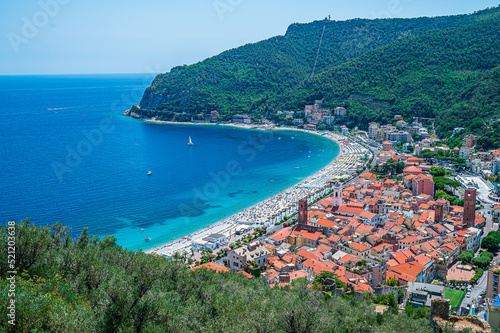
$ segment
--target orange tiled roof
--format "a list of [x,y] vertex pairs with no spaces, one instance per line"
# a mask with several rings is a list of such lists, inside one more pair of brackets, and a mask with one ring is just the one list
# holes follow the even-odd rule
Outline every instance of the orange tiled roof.
[[210,263],[206,263],[190,269],[192,270],[196,270],[202,268],[209,269],[213,270],[217,272],[226,272],[230,269],[226,267],[213,262],[208,262]]
[[241,274],[245,276],[249,279],[252,279],[253,277],[254,276],[244,271],[239,271],[238,274]]
[[308,251],[303,249],[299,249],[301,250],[297,251],[297,255],[298,255],[304,258],[309,259],[319,259],[319,257]]

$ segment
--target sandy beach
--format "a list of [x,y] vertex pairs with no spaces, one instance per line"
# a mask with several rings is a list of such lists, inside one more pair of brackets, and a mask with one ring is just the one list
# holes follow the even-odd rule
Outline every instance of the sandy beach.
[[[245,225],[254,228],[261,226],[271,226],[277,221],[296,212],[298,200],[307,197],[310,201],[320,197],[329,190],[329,181],[335,179],[348,178],[362,168],[364,162],[359,159],[367,155],[367,159],[371,156],[371,152],[357,143],[352,141],[345,136],[329,132],[315,132],[294,128],[287,128],[264,125],[230,124],[220,124],[219,126],[227,126],[239,128],[261,130],[276,130],[299,131],[322,136],[336,142],[340,148],[339,155],[323,168],[296,184],[272,196],[198,231],[167,243],[150,249],[145,252],[171,257],[176,252],[182,253],[184,252],[191,253],[192,241],[215,233],[224,234],[227,240],[235,234],[238,226]],[[217,125],[213,124],[182,123],[152,120],[142,120],[148,122],[162,124],[191,125]]]

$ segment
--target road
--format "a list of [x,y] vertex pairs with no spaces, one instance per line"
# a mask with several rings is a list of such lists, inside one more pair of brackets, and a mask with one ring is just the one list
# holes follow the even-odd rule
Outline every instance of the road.
[[[477,199],[481,200],[484,204],[495,204],[495,202],[488,198],[488,194],[492,191],[491,190],[484,181],[480,177],[476,176],[461,176],[467,181],[471,181],[477,185],[476,190],[477,188]],[[467,187],[467,184],[464,185]]]
[[471,296],[469,297],[465,297],[462,302],[461,307],[464,308],[468,306],[469,306],[469,313],[466,314],[470,314],[471,305],[475,298],[477,300],[479,296],[480,296],[486,291],[487,281],[487,272],[485,271],[481,278],[479,280],[477,284],[472,287],[471,292]]

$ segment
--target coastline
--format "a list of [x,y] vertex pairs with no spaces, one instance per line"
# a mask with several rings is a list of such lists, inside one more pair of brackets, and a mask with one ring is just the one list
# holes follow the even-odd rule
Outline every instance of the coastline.
[[228,124],[200,123],[183,123],[168,121],[160,121],[153,119],[137,119],[145,122],[159,124],[199,126],[204,125],[213,126],[213,125],[256,130],[291,131],[307,133],[324,137],[336,143],[339,147],[339,154],[322,168],[286,189],[281,191],[208,226],[198,230],[193,233],[160,245],[149,248],[144,252],[170,257],[176,252],[191,252],[191,246],[193,241],[215,233],[224,234],[227,240],[236,234],[236,230],[240,226],[253,230],[254,228],[264,226],[268,227],[274,225],[274,221],[280,221],[283,217],[295,213],[298,200],[307,197],[313,200],[329,191],[328,180],[348,177],[356,172],[356,167],[360,165],[359,158],[361,154],[371,154],[356,143],[341,135],[328,132],[315,132],[301,129],[276,127],[268,125]]

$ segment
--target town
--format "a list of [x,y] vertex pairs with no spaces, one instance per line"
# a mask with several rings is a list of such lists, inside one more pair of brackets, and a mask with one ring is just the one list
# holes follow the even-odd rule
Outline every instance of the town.
[[[485,328],[466,315],[475,315],[496,330],[500,328],[500,309],[498,281],[500,266],[498,221],[500,214],[499,185],[495,182],[500,169],[500,151],[479,151],[475,148],[477,137],[471,134],[464,135],[460,147],[450,148],[434,136],[432,118],[414,118],[411,123],[396,115],[393,124],[370,123],[367,131],[332,124],[335,118],[344,117],[348,110],[339,106],[333,111],[322,108],[322,101],[317,100],[314,105],[306,105],[302,118],[294,118],[294,112],[277,112],[289,121],[280,124],[325,134],[327,129],[337,132],[335,136],[363,149],[363,153],[370,152],[371,159],[355,170],[356,176],[341,178],[335,173],[328,180],[321,178],[328,185],[320,197],[299,200],[294,210],[279,216],[280,221],[260,221],[249,225],[248,220],[239,227],[236,234],[215,233],[192,243],[191,256],[177,252],[171,258],[185,261],[194,269],[207,268],[222,272],[234,270],[250,278],[265,279],[271,288],[288,288],[301,280],[325,292],[361,297],[365,294],[376,294],[377,311],[394,310],[424,316],[444,306],[455,319],[473,330],[481,331]],[[235,115],[232,122],[252,128],[259,128],[248,115]],[[209,114],[213,122],[217,116],[216,111]],[[460,134],[463,128],[456,128],[453,135]],[[265,126],[277,126],[266,119]]]

